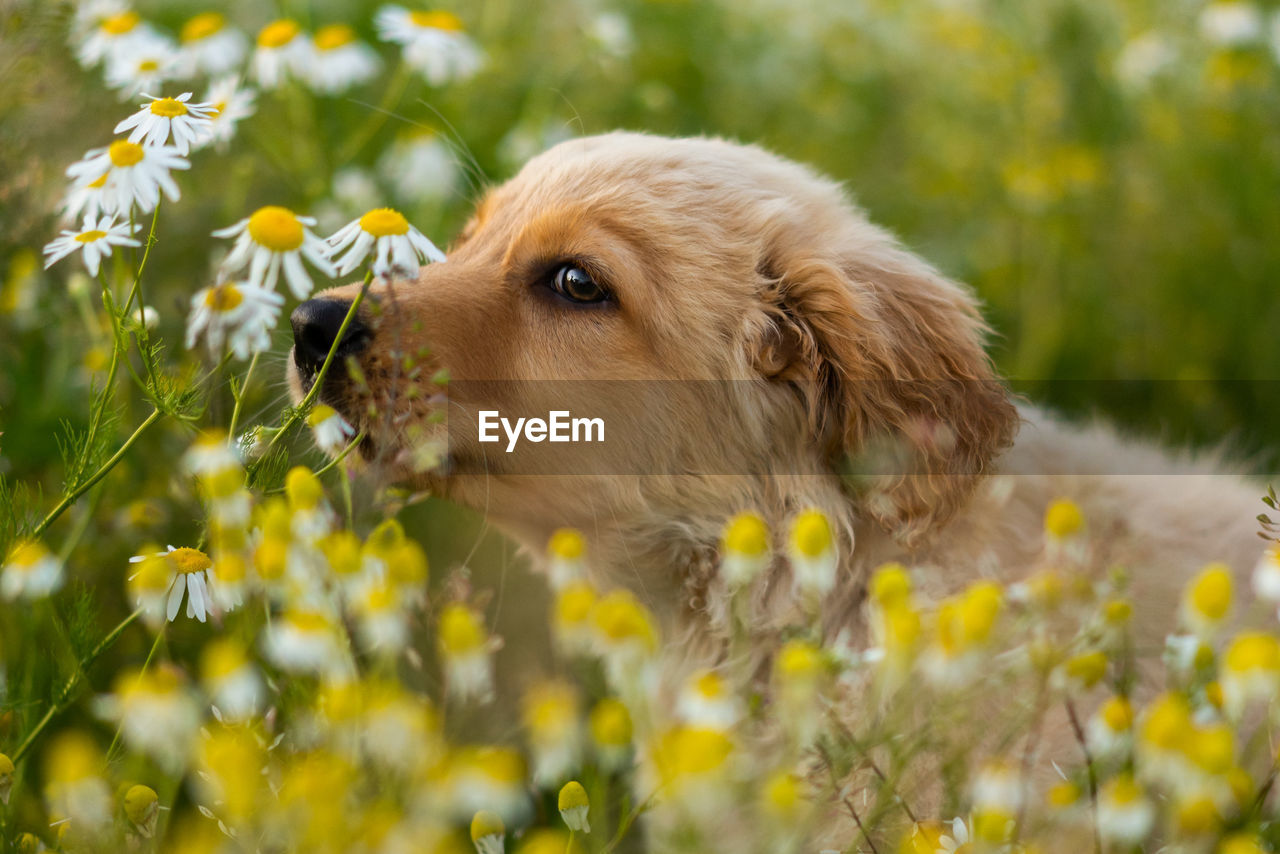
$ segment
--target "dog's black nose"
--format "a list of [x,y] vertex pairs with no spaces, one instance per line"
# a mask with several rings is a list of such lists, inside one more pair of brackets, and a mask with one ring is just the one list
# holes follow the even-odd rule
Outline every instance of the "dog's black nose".
[[[295,340],[294,362],[301,373],[310,374],[317,372],[323,364],[337,337],[351,305],[349,301],[327,298],[318,298],[303,302],[293,311],[290,318]],[[335,360],[357,353],[368,343],[369,330],[356,315],[350,321],[335,352]]]

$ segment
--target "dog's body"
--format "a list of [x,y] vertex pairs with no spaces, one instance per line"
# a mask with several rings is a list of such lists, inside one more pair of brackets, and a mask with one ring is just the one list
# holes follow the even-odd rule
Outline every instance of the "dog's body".
[[[754,588],[752,629],[762,662],[799,614],[781,544],[797,511],[816,506],[836,522],[840,559],[837,586],[820,607],[824,634],[863,633],[863,602],[872,569],[893,559],[913,568],[927,598],[941,596],[984,576],[1010,582],[1041,557],[1044,508],[1059,496],[1076,500],[1088,522],[1095,566],[1122,565],[1132,572],[1136,638],[1143,653],[1158,651],[1187,578],[1211,559],[1248,572],[1263,549],[1253,522],[1260,490],[1217,465],[1179,460],[1102,428],[1070,429],[1035,409],[1018,409],[995,377],[983,348],[986,330],[968,290],[947,280],[866,220],[833,183],[758,149],[712,140],[673,140],[634,134],[615,134],[566,142],[532,160],[515,179],[488,194],[446,261],[423,269],[417,282],[375,286],[356,349],[364,384],[331,377],[321,396],[371,435],[366,454],[384,464],[379,476],[425,485],[482,511],[536,555],[556,527],[574,526],[585,532],[598,585],[629,587],[658,614],[675,656],[704,667],[725,655],[725,597],[716,550],[725,521],[746,508],[760,512],[773,530],[778,556]],[[428,423],[432,405],[423,379],[442,366],[453,378],[447,409],[453,423],[472,424],[481,408],[527,413],[537,380],[662,382],[662,393],[615,394],[599,404],[630,426],[629,439],[597,451],[592,470],[575,470],[572,447],[538,459],[479,444],[465,431],[451,431],[447,473],[415,466],[415,449],[444,436]],[[300,340],[318,337],[306,306],[294,323]],[[868,460],[870,475],[842,477],[845,460]],[[306,382],[317,363],[298,348],[296,373]],[[320,300],[350,300],[359,289],[351,286],[326,293]],[[429,364],[407,369],[402,358],[416,354]]]

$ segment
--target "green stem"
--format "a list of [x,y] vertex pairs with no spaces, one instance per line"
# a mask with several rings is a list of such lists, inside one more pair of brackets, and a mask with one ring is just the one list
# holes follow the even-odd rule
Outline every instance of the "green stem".
[[66,495],[33,531],[30,536],[33,540],[39,538],[63,512],[112,470],[141,436],[143,432],[162,416],[160,410],[154,408],[152,413],[142,422],[134,432],[121,446],[112,457],[105,462],[87,481]]
[[628,812],[621,821],[613,839],[602,849],[601,854],[611,854],[622,841],[636,819],[650,808],[657,794],[656,791],[634,809]]
[[234,443],[236,427],[251,378],[259,360],[260,352],[254,352],[242,383],[237,391],[233,385],[233,392],[234,404],[228,429],[228,443]]
[[261,458],[266,459],[279,441],[308,412],[318,396],[324,380],[336,356],[337,351],[351,322],[354,318],[370,287],[373,277],[371,268],[366,274],[360,292],[352,302],[339,328],[324,362],[315,377],[308,392],[300,403],[296,406],[271,440]]
[[[139,672],[140,675],[146,672],[164,638],[163,626],[157,634],[152,646]],[[107,753],[107,761],[109,765],[119,744],[122,728],[122,723],[117,725]]]
[[141,608],[131,613],[95,646],[78,664],[77,669],[67,681],[44,716],[27,735],[12,756],[12,760],[16,765],[28,751],[39,736],[48,726],[52,720],[70,704],[71,697],[84,678],[86,671],[120,636],[141,614]]

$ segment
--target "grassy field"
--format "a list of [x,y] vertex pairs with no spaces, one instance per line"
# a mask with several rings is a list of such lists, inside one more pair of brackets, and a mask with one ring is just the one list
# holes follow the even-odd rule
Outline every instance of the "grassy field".
[[[344,23],[378,62],[369,78],[330,94],[297,68],[273,88],[248,75],[257,105],[220,143],[190,153],[177,200],[133,212],[144,247],[118,247],[95,278],[77,254],[44,270],[42,248],[58,236],[70,165],[116,138],[112,129],[144,100],[109,83],[109,64],[76,57],[96,32],[147,26],[175,40],[205,4],[137,2],[138,21],[121,21],[122,3],[0,2],[0,555],[60,567],[54,591],[19,588],[0,605],[0,756],[0,796],[0,852],[61,844],[69,851],[129,843],[175,850],[449,850],[470,812],[492,808],[504,816],[529,851],[640,847],[630,826],[651,781],[707,788],[706,811],[768,795],[760,850],[807,850],[785,750],[723,784],[713,773],[736,742],[635,723],[639,772],[610,765],[609,737],[621,738],[608,667],[562,667],[569,688],[527,700],[525,730],[552,719],[578,762],[539,779],[539,742],[513,736],[510,714],[475,705],[435,727],[441,684],[457,683],[452,642],[494,656],[489,637],[506,636],[498,672],[523,672],[551,655],[546,611],[555,598],[475,516],[433,499],[404,505],[328,468],[321,479],[333,508],[324,546],[290,540],[288,518],[315,507],[313,483],[300,475],[272,511],[291,466],[326,466],[284,393],[288,323],[267,331],[273,343],[250,361],[183,344],[194,294],[213,284],[231,243],[209,235],[270,204],[317,217],[321,236],[374,207],[391,206],[443,248],[483,188],[509,177],[528,156],[561,139],[623,127],[671,135],[712,134],[760,144],[840,179],[871,217],[981,296],[995,332],[996,364],[1027,397],[1080,417],[1098,412],[1136,431],[1182,445],[1226,445],[1271,468],[1280,413],[1280,238],[1280,10],[1268,4],[1138,0],[855,0],[786,4],[772,0],[475,0],[431,20],[453,39],[463,31],[483,58],[476,69],[430,76],[377,33],[377,2],[223,2],[226,31],[244,31],[249,51],[272,20],[296,20],[303,35]],[[336,610],[317,631],[361,681],[365,706],[344,695],[327,667],[261,654],[259,634],[293,626],[299,603],[268,584],[263,564],[275,510],[284,516],[284,545],[336,566],[340,531],[354,532],[362,559],[417,563],[416,545],[375,525],[396,511],[432,568],[431,602],[447,602],[466,564],[473,596],[452,625],[397,587],[390,614],[411,628],[393,655],[363,649],[357,628],[368,611],[324,581]],[[130,558],[168,544],[203,548],[217,566],[247,565],[249,602],[216,628],[187,618],[151,624]],[[1163,799],[1156,836],[1107,842],[1115,850],[1159,838],[1208,852],[1235,832],[1270,846],[1269,776],[1252,767],[1258,809],[1215,805],[1196,833],[1179,824],[1182,801]],[[266,458],[193,469],[189,449],[208,431],[288,424]],[[219,664],[241,662],[260,682],[249,724],[213,726],[196,696],[215,696]],[[1001,811],[972,801],[965,780],[982,773],[957,757],[947,806],[991,849],[1007,845]],[[566,840],[549,780],[575,773],[587,784],[599,832]],[[1104,652],[1102,683],[1125,697],[1122,647],[1084,633],[1063,644],[1063,661]],[[203,99],[214,74],[181,69],[148,93]],[[374,712],[386,712],[385,742],[345,751],[343,708],[369,732]],[[1199,669],[1170,696],[1202,712],[1218,671]],[[1132,761],[1074,770],[1073,783],[1131,785]],[[139,835],[147,792],[122,807],[133,783],[147,783],[163,807],[157,839]],[[1077,603],[1080,620],[1105,615],[1124,587],[1112,579]],[[884,613],[932,629],[946,608],[897,600]],[[1053,836],[1057,819],[1001,804],[1022,834]],[[668,827],[668,847],[697,849],[707,829],[685,815]],[[1189,744],[1225,736],[1180,706],[1170,712]],[[891,784],[881,781],[871,837],[894,840]],[[1040,618],[1021,605],[998,641],[1017,648]],[[921,820],[903,844],[934,851],[938,827]],[[812,698],[826,690],[835,651],[799,649],[823,660]],[[986,592],[950,604],[987,620]],[[418,809],[414,793],[431,792],[448,810]],[[132,714],[154,723],[153,739],[126,724]],[[238,518],[221,500],[253,505],[252,521]],[[119,699],[136,688],[141,711],[121,712]],[[595,701],[600,732],[578,718]],[[1237,730],[1233,750],[1263,735]],[[239,832],[234,842],[198,806]],[[824,749],[855,750],[833,734]],[[1073,533],[1048,526],[1051,545]],[[413,745],[403,767],[393,745]],[[890,731],[859,734],[887,745]],[[418,841],[397,849],[400,831]],[[464,747],[469,739],[508,747]]]

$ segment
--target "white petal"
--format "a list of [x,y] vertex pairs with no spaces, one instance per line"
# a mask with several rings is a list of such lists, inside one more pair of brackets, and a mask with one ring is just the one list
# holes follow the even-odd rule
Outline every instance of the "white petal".
[[176,617],[178,613],[186,587],[185,574],[178,573],[170,589],[169,596],[166,608],[167,621],[173,621]]

